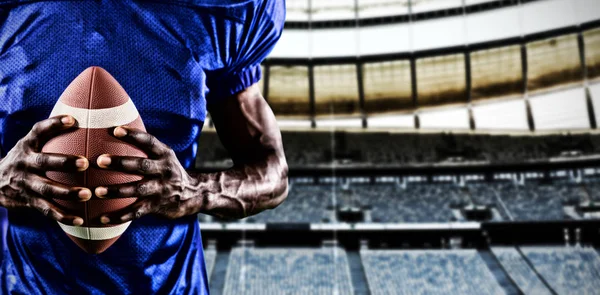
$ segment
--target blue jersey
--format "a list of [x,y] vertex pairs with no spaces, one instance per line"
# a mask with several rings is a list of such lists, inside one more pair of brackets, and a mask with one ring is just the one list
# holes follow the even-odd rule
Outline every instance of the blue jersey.
[[[35,122],[47,118],[61,93],[77,75],[89,66],[100,66],[112,74],[128,93],[138,109],[148,131],[173,149],[184,166],[190,168],[196,155],[197,142],[206,116],[206,105],[224,99],[254,84],[261,78],[260,63],[271,50],[281,34],[285,16],[284,0],[182,0],[122,1],[112,0],[78,1],[0,0],[0,145],[3,156],[27,133]],[[96,255],[86,254],[72,242],[56,223],[44,217],[34,209],[8,211],[8,229],[4,241],[0,274],[0,294],[207,294],[208,290],[199,225],[194,215],[172,221],[150,216],[134,221],[123,235],[104,253]]]

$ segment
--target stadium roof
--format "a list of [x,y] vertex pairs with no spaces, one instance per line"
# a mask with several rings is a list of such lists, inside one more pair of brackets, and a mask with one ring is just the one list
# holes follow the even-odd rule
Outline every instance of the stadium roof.
[[[403,21],[385,21],[391,18],[378,18],[365,26],[361,26],[354,9],[348,9],[355,0],[312,1],[330,9],[321,8],[312,10],[326,12],[327,18],[350,18],[354,22],[354,26],[342,26],[340,21],[330,21],[324,25],[314,19],[299,23],[292,20],[298,19],[294,12],[297,3],[308,2],[307,1],[288,1],[288,24],[278,44],[270,56],[274,58],[313,58],[374,55],[440,49],[528,36],[562,28],[573,27],[600,19],[600,2],[593,0],[548,0],[526,1],[465,1],[466,5],[464,10],[460,0],[436,0],[416,2],[412,14],[396,17]],[[406,0],[396,1],[369,1],[359,0],[359,5],[370,2],[372,7],[385,7],[385,11],[395,13],[393,7],[406,7]],[[478,9],[468,13],[466,8],[478,3],[488,3],[487,9]],[[437,11],[432,17],[412,18],[425,11]],[[489,3],[499,3],[504,5],[489,6]]]

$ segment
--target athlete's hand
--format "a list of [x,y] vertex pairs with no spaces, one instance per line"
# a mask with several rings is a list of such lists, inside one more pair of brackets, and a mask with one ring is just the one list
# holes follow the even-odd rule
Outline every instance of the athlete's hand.
[[95,188],[95,195],[102,198],[139,198],[136,202],[120,211],[102,216],[100,221],[105,224],[120,224],[143,216],[150,213],[173,219],[195,213],[198,207],[196,195],[198,180],[188,174],[178,160],[173,150],[148,133],[132,128],[122,126],[114,129],[113,134],[114,136],[139,148],[147,154],[148,158],[109,155],[105,154],[97,158],[97,165],[101,168],[145,176],[142,180],[136,182]]
[[86,170],[89,165],[88,160],[82,156],[41,153],[41,149],[45,143],[53,137],[75,126],[75,119],[70,116],[57,116],[37,123],[27,135],[19,141],[9,153],[0,162],[0,205],[7,208],[28,207],[37,209],[46,216],[65,224],[82,225],[84,219],[66,213],[53,204],[52,199],[62,199],[74,201],[88,201],[91,197],[91,192],[88,188],[76,187],[69,187],[48,179],[45,175],[45,171],[53,171],[74,172]]

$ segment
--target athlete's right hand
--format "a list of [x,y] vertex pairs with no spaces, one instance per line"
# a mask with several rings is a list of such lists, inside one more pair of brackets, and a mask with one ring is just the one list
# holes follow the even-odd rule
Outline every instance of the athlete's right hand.
[[90,165],[86,157],[60,154],[40,153],[45,143],[53,137],[75,126],[75,119],[70,116],[57,116],[37,123],[27,135],[18,142],[0,162],[0,206],[8,208],[28,207],[37,209],[46,216],[65,224],[80,225],[84,223],[81,217],[70,215],[53,204],[52,199],[61,199],[75,201],[88,201],[92,195],[89,189],[81,187],[69,187],[48,179],[45,175],[45,171],[53,171],[74,172],[86,170]]

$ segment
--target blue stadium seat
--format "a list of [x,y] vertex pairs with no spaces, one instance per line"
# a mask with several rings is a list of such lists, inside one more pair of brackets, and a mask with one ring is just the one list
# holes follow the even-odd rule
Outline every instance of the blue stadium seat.
[[275,294],[279,295],[294,294],[321,294],[325,295],[338,294],[354,294],[350,276],[349,266],[345,250],[338,248],[243,248],[234,248],[231,253],[227,270],[225,287],[223,291],[223,295],[236,295],[240,294],[251,295]]
[[600,287],[600,257],[594,248],[569,247],[521,247],[522,251],[540,274],[558,294],[598,294]]
[[434,295],[459,294],[469,295],[506,294],[476,250],[361,250],[361,255],[370,290],[372,295],[395,294],[430,294]]

